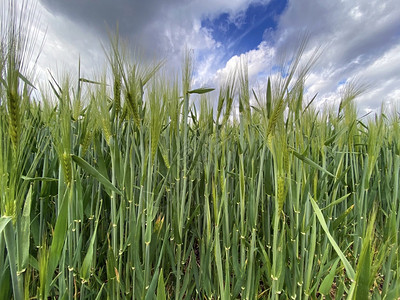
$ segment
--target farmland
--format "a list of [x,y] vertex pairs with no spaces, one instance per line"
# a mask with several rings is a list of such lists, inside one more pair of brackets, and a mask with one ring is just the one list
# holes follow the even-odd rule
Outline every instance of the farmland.
[[[67,75],[55,76],[41,89],[33,85],[26,71],[28,45],[19,27],[11,22],[2,39],[0,56],[0,291],[2,299],[202,299],[313,299],[325,297],[335,299],[395,299],[400,297],[399,236],[400,208],[399,204],[400,122],[398,112],[392,111],[367,118],[358,117],[355,101],[362,91],[356,84],[345,86],[339,106],[334,109],[317,110],[311,101],[304,99],[305,79],[318,54],[302,64],[306,43],[301,43],[282,78],[268,80],[265,91],[259,94],[250,88],[245,61],[219,87],[191,87],[194,66],[190,52],[186,54],[180,74],[170,77],[162,74],[162,63],[144,65],[125,53],[117,36],[111,36],[107,52],[109,71],[93,79]],[[216,90],[216,99],[210,96],[212,89]]]

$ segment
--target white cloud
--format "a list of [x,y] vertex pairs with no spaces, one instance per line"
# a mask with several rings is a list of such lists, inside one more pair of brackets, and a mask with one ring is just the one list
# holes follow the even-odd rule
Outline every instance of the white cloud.
[[216,69],[214,63],[220,58],[210,55],[201,63],[197,66],[198,72],[195,80],[195,84],[202,85],[220,86],[229,75],[232,74],[239,69],[244,62],[248,64],[248,70],[249,80],[251,84],[256,84],[263,72],[268,72],[272,67],[275,54],[275,49],[269,46],[266,42],[262,42],[257,49],[252,50],[244,54],[232,56],[222,68]]
[[[270,55],[265,52],[265,41],[256,49],[248,52],[249,62],[249,74],[252,79],[255,73],[273,66],[265,61],[277,60],[279,55],[273,55],[273,53],[281,53],[288,49],[294,49],[299,41],[299,37],[305,32],[309,32],[309,50],[304,54],[305,59],[312,53],[314,48],[319,46],[326,47],[320,59],[308,77],[306,98],[311,99],[317,92],[319,101],[324,102],[337,102],[340,97],[340,83],[355,78],[371,86],[366,93],[361,95],[358,101],[360,111],[379,108],[382,101],[393,101],[399,94],[400,74],[399,70],[400,62],[400,6],[393,0],[383,2],[379,1],[331,1],[327,2],[307,0],[301,1],[290,1],[286,10],[279,20],[277,32],[267,32],[264,36],[269,37]],[[236,61],[238,57],[234,57],[218,72],[225,73],[226,69],[231,68],[232,61]]]

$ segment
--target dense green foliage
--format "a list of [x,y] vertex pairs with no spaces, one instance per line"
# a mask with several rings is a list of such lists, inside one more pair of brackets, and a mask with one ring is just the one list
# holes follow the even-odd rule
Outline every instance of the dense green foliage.
[[21,36],[9,30],[2,40],[0,58],[0,292],[2,299],[17,299],[57,297],[61,299],[237,299],[273,298],[310,299],[321,297],[360,299],[393,299],[400,297],[399,236],[400,208],[399,204],[400,126],[398,114],[379,115],[364,122],[357,118],[354,100],[360,90],[348,85],[337,110],[318,111],[303,101],[304,80],[315,58],[301,68],[300,61],[305,45],[301,45],[284,78],[268,83],[265,94],[258,94],[249,89],[246,63],[221,86],[215,110],[207,97],[209,89],[191,88],[192,62],[188,53],[179,81],[160,75],[161,65],[143,66],[123,55],[117,39],[112,39],[108,53],[110,74],[99,79],[53,79],[36,102],[33,96],[33,88],[24,74]]

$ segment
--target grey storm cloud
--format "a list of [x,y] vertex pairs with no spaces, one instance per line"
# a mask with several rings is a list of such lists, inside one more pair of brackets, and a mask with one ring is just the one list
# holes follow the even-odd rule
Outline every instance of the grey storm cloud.
[[94,30],[103,38],[107,38],[107,30],[115,31],[118,23],[119,30],[119,34],[133,42],[140,41],[141,45],[146,51],[152,48],[156,51],[165,49],[157,49],[157,47],[165,46],[167,42],[162,30],[153,28],[157,25],[164,22],[168,25],[172,22],[168,20],[171,16],[172,7],[179,5],[179,1],[167,1],[149,0],[143,1],[121,0],[116,1],[102,0],[41,0],[40,2],[50,11],[54,14],[61,15],[71,20]]
[[120,22],[121,33],[128,35],[142,29],[159,17],[166,8],[166,6],[175,5],[177,1],[172,1],[166,2],[154,0],[141,1],[123,0],[114,1],[104,0],[40,0],[41,3],[50,10],[57,14],[61,14],[86,25],[96,28],[103,33],[106,25],[113,27]]

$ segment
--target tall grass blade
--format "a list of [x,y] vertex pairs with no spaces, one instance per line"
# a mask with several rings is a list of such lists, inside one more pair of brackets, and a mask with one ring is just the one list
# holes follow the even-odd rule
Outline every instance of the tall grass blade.
[[355,281],[355,274],[354,270],[342,251],[340,249],[336,242],[330,233],[326,223],[323,215],[320,209],[314,199],[310,196],[310,200],[313,208],[321,225],[322,228],[326,234],[332,246],[338,255],[347,271],[347,274],[350,280]]
[[166,300],[165,284],[164,282],[163,271],[161,268],[159,275],[158,283],[157,288],[157,300]]
[[323,295],[328,295],[331,290],[332,286],[334,280],[337,267],[338,264],[340,260],[341,259],[337,259],[332,266],[330,271],[329,273],[322,282],[319,288],[319,292]]
[[61,206],[59,210],[59,214],[54,229],[52,242],[49,251],[49,259],[47,269],[47,277],[46,284],[45,295],[49,295],[50,284],[52,280],[55,271],[60,261],[61,253],[65,243],[65,239],[67,234],[68,220],[68,205],[70,198],[71,192],[67,189],[66,189],[61,201]]
[[26,268],[29,260],[30,240],[30,230],[31,222],[30,215],[31,211],[32,195],[32,187],[30,187],[26,199],[22,214],[21,221],[20,231],[18,234],[19,260],[19,272]]

